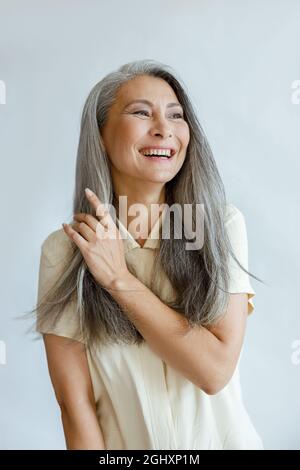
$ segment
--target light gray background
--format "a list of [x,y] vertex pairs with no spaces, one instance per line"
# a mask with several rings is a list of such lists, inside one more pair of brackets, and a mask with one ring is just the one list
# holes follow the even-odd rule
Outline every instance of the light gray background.
[[267,449],[300,449],[300,365],[292,361],[292,343],[300,338],[299,291],[299,138],[300,104],[292,104],[292,82],[300,79],[299,42],[300,1],[195,1],[168,0],[140,1],[10,1],[0,1],[0,79],[6,83],[6,104],[0,104],[1,142],[1,310],[0,339],[6,343],[7,364],[0,366],[0,449],[64,449],[65,445],[59,412],[49,378],[42,341],[32,342],[32,336],[24,333],[30,324],[13,318],[32,308],[36,300],[40,245],[47,235],[70,217],[81,108],[91,87],[106,74],[128,61],[146,58],[157,59],[174,67],[186,84],[208,137],[227,190],[228,199],[244,213],[248,232],[250,271],[268,282],[268,287],[253,280],[255,311],[249,319],[240,368],[244,399],[249,413]]

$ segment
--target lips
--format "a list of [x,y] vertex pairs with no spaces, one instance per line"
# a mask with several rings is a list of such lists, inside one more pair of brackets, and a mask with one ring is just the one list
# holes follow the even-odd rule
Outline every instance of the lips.
[[[148,150],[170,150],[171,152],[170,157],[168,158],[172,158],[176,152],[176,149],[169,147],[165,147],[154,146],[150,147],[144,147],[139,149],[139,153],[141,153],[144,157],[145,155],[141,152]],[[158,154],[157,156],[159,156]]]
[[150,162],[154,164],[159,164],[166,165],[171,164],[172,160],[173,162],[173,157],[161,156],[156,155],[152,156],[147,156],[140,153],[141,157]]

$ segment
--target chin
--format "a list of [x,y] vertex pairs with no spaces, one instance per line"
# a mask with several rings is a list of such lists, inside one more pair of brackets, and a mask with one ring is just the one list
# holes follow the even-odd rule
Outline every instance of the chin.
[[162,184],[166,183],[172,179],[173,179],[175,175],[165,175],[159,176],[143,175],[143,179],[146,181],[148,181],[154,183],[158,183]]

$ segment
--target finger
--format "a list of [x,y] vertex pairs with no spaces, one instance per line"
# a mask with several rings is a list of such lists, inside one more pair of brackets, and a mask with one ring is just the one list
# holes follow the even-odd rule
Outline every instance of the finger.
[[105,212],[106,212],[105,209],[104,205],[101,203],[99,199],[94,192],[92,192],[89,188],[85,188],[85,192],[88,199],[88,200],[95,210],[97,216],[104,216]]
[[109,230],[111,227],[111,219],[109,214],[107,212],[105,215],[100,217],[99,221],[98,221],[101,226],[105,228],[105,230]]
[[65,232],[70,239],[73,240],[80,250],[85,250],[88,246],[88,242],[78,233],[69,225],[64,223],[62,225]]
[[114,223],[112,219],[108,210],[106,209],[104,204],[102,204],[96,194],[92,192],[89,188],[85,188],[85,192],[88,199],[91,204],[92,205],[96,212],[96,217],[100,217],[100,221],[102,225],[106,227],[107,230],[111,230],[113,229],[115,224]]
[[77,222],[83,222],[87,225],[95,232],[96,232],[97,225],[99,222],[95,217],[90,214],[89,214],[84,213],[74,214],[73,219]]
[[95,231],[94,231],[84,222],[77,222],[73,224],[72,225],[74,230],[80,233],[86,240],[90,242],[94,240],[95,238]]
[[96,230],[96,234],[99,239],[115,239],[119,238],[118,235],[118,230],[115,224],[112,221],[111,225],[107,222],[103,222],[102,218],[100,222],[99,221]]

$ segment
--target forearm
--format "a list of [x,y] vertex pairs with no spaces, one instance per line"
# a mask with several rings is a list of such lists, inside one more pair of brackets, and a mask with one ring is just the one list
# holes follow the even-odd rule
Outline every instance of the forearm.
[[87,404],[76,410],[75,409],[69,410],[65,407],[61,405],[61,415],[66,443],[67,450],[105,450],[105,445],[103,435],[96,415],[96,411],[92,404]]
[[168,364],[181,373],[192,382],[208,393],[221,383],[226,382],[227,372],[224,366],[226,354],[225,344],[207,329],[199,326],[191,329],[186,318],[165,304],[149,289],[130,273],[115,283],[110,291],[112,295],[120,305],[154,352]]

